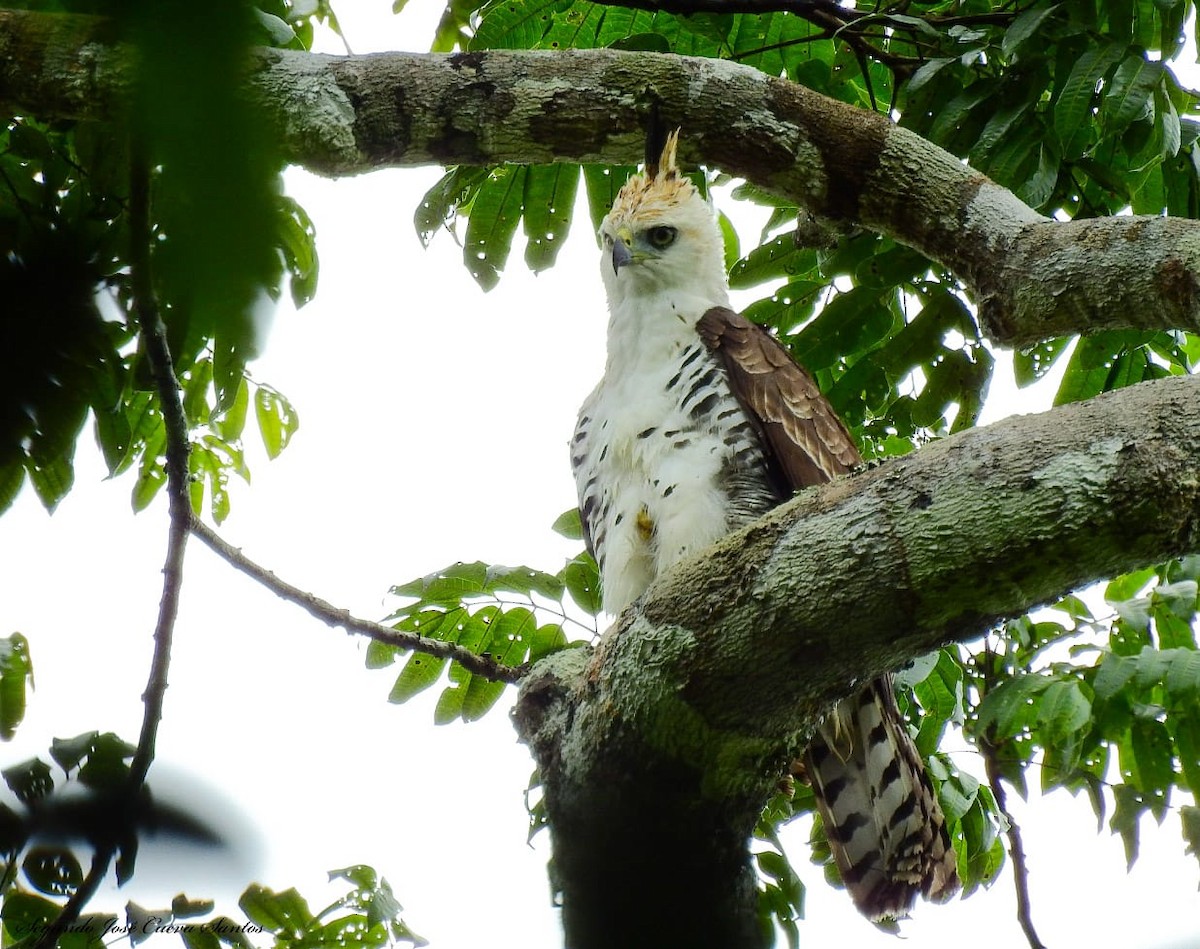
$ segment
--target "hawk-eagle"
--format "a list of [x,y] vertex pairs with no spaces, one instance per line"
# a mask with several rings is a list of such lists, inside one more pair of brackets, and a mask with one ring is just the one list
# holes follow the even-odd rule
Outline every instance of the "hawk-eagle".
[[[672,133],[657,161],[625,183],[600,229],[604,250],[602,272],[610,313],[605,374],[581,408],[571,450],[585,537],[600,569],[604,609],[614,615],[640,596],[657,574],[789,498],[799,488],[831,480],[862,462],[853,439],[813,381],[770,333],[730,310],[721,236],[710,205],[676,166],[677,133]],[[935,901],[949,898],[959,886],[944,818],[919,755],[896,707],[891,677],[885,675],[839,705],[821,725],[806,754],[805,769],[812,782],[834,857],[855,904],[871,919],[907,914],[919,893]]]

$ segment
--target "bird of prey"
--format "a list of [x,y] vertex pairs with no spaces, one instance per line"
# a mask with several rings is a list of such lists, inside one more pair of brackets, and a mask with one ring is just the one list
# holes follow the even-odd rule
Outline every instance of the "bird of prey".
[[[814,382],[771,334],[730,309],[722,241],[711,206],[676,165],[677,131],[644,170],[627,181],[602,225],[602,274],[610,313],[605,374],[581,408],[570,451],[586,540],[600,568],[603,608],[614,616],[637,598],[660,572],[760,516],[801,488],[842,476],[862,461],[854,440]],[[950,898],[960,886],[945,820],[919,754],[897,709],[891,677],[885,675],[838,705],[820,726],[804,760],[842,879],[859,910],[872,919],[906,915],[919,893],[936,902]]]

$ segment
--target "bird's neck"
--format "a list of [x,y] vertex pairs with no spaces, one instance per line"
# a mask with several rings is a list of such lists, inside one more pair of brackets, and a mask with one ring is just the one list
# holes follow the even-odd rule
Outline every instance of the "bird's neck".
[[714,306],[729,306],[728,294],[724,286],[687,288],[656,288],[643,293],[622,295],[610,300],[610,315],[607,344],[608,355],[607,372],[638,372],[673,359],[681,349],[696,341],[696,324],[702,315]]

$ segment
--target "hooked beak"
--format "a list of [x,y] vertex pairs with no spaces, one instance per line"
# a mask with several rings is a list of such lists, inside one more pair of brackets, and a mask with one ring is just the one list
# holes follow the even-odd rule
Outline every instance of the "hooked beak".
[[628,228],[622,227],[617,232],[615,236],[612,251],[612,262],[614,274],[619,273],[620,268],[634,261],[631,245],[634,237]]
[[629,247],[622,238],[617,238],[614,242],[612,253],[612,261],[614,274],[618,273],[621,267],[630,263],[633,261],[633,256]]

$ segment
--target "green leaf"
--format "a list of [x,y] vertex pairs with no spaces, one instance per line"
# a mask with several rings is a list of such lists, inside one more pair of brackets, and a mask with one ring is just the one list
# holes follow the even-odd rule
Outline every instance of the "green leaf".
[[466,688],[460,713],[464,722],[476,721],[483,717],[495,704],[503,693],[505,688],[505,683],[486,680],[479,676],[472,676]]
[[798,360],[812,372],[830,367],[842,356],[867,350],[883,340],[892,328],[895,319],[891,311],[881,301],[879,291],[872,288],[856,287],[836,295],[817,317],[789,342],[792,351]]
[[757,247],[730,268],[730,286],[735,289],[745,289],[767,281],[782,278],[793,280],[801,276],[816,278],[817,256],[813,249],[797,244],[798,231],[792,231],[771,239]]
[[45,797],[53,790],[54,784],[50,767],[39,759],[33,758],[0,771],[0,776],[21,802],[27,804]]
[[114,791],[123,788],[128,779],[129,767],[127,761],[133,757],[137,750],[135,746],[125,741],[112,732],[99,734],[94,740],[86,761],[80,768],[76,778],[81,784],[96,791],[105,792]]
[[1017,196],[1036,209],[1042,208],[1052,197],[1058,180],[1060,164],[1058,158],[1053,151],[1043,144],[1039,148],[1038,166],[1023,184],[1017,186]]
[[1173,744],[1164,723],[1155,720],[1136,718],[1133,723],[1130,738],[1133,757],[1137,768],[1135,786],[1141,791],[1149,794],[1164,795],[1174,783],[1173,754]]
[[58,897],[71,896],[83,880],[83,871],[77,859],[70,850],[62,847],[37,846],[31,849],[26,855],[22,863],[22,872],[35,890],[48,895]]
[[1200,587],[1196,580],[1188,579],[1170,583],[1161,584],[1152,591],[1151,599],[1156,605],[1160,603],[1176,615],[1184,619],[1190,619],[1195,615],[1197,607],[1197,594]]
[[565,647],[568,643],[565,633],[561,624],[554,623],[540,626],[534,631],[530,638],[529,661],[534,662]]
[[1137,670],[1137,664],[1134,658],[1107,653],[1099,665],[1093,684],[1094,695],[1101,700],[1110,700],[1121,691],[1133,678]]
[[1110,581],[1105,589],[1104,598],[1107,603],[1112,604],[1136,597],[1155,576],[1155,570],[1151,567],[1125,574]]
[[997,738],[1017,736],[1035,717],[1035,697],[1057,681],[1045,675],[1024,674],[1015,676],[1003,682],[986,695],[976,710],[977,726],[981,734],[988,735],[991,728],[991,735]]
[[579,184],[580,166],[572,164],[557,164],[546,166],[531,166],[527,169],[523,207],[523,227],[526,238],[525,262],[534,273],[543,271],[554,265],[570,226]]
[[58,904],[44,897],[25,892],[7,892],[0,910],[0,917],[3,921],[7,933],[14,940],[24,940],[42,933],[59,914],[61,908]]
[[14,633],[6,639],[0,638],[0,739],[9,740],[14,736],[17,728],[23,720],[26,707],[26,686],[33,686],[33,670],[26,637],[19,633]]
[[438,658],[419,653],[413,653],[398,676],[388,697],[390,703],[401,704],[434,684],[440,676],[447,662],[446,658]]
[[461,718],[466,691],[465,686],[458,684],[452,684],[442,692],[435,706],[434,715],[434,721],[436,725],[444,725]]
[[243,432],[250,402],[249,385],[246,379],[242,378],[232,401],[213,420],[213,428],[225,442],[235,442],[240,439]]
[[288,196],[277,196],[276,224],[278,244],[283,255],[286,268],[290,276],[290,291],[293,302],[297,309],[302,308],[315,297],[319,272],[319,259],[316,244],[316,230],[307,212]]
[[1024,388],[1034,383],[1046,375],[1072,342],[1070,337],[1059,337],[1043,341],[1028,349],[1014,352],[1013,359],[1015,381],[1019,388]]
[[1021,45],[1036,34],[1046,19],[1056,12],[1061,4],[1054,4],[1038,9],[1028,9],[1020,14],[1005,31],[1001,44],[1001,50],[1004,57],[1009,58],[1016,52]]
[[1132,867],[1137,858],[1139,846],[1139,825],[1138,820],[1145,807],[1141,802],[1138,792],[1133,788],[1123,784],[1114,787],[1113,792],[1116,803],[1114,813],[1109,825],[1111,830],[1121,836],[1124,846],[1128,867]]
[[[996,110],[988,120],[971,150],[970,156],[973,164],[980,168],[984,167],[991,152],[1000,142],[1010,139],[1022,126],[1029,127],[1026,115],[1032,104],[1023,100]],[[1004,184],[1004,176],[997,176]]]
[[212,899],[191,900],[185,894],[181,893],[172,898],[171,909],[172,916],[177,919],[183,919],[206,915],[212,912],[215,907],[215,903]]
[[1103,104],[1103,110],[1107,134],[1120,133],[1133,122],[1141,118],[1151,106],[1151,99],[1155,89],[1160,85],[1165,67],[1161,62],[1147,60],[1143,54],[1131,54],[1122,61],[1105,93]]
[[1200,652],[1190,648],[1178,648],[1163,651],[1162,655],[1168,657],[1169,661],[1165,673],[1164,682],[1168,696],[1182,708],[1195,708],[1200,702]]
[[1145,596],[1117,602],[1113,604],[1120,618],[1127,626],[1140,631],[1148,631],[1151,619],[1150,606],[1150,599]]
[[563,578],[567,589],[572,599],[578,607],[591,616],[597,616],[601,610],[600,585],[598,571],[594,559],[588,553],[582,553],[566,564],[563,573]]
[[165,924],[170,920],[170,909],[148,909],[131,900],[125,903],[125,918],[126,924],[130,930],[130,945],[137,945],[143,943],[157,932]]
[[487,167],[475,167],[459,166],[448,171],[426,194],[414,214],[414,226],[423,245],[428,246],[434,235],[443,228],[452,229],[457,213],[463,213],[473,200],[479,189],[488,178],[490,172]]
[[1037,713],[1041,728],[1042,744],[1047,747],[1068,741],[1091,720],[1091,702],[1084,693],[1080,682],[1074,679],[1061,679],[1053,682],[1047,687],[1038,703]]
[[74,473],[70,455],[35,462],[31,459],[26,467],[29,478],[39,498],[48,512],[52,512],[73,486]]
[[219,949],[220,941],[216,933],[210,928],[199,926],[183,926],[179,933],[186,949]]
[[502,166],[494,169],[488,179],[483,182],[472,204],[463,247],[463,258],[467,269],[485,292],[495,286],[504,267],[511,248],[512,239],[524,209],[524,194],[529,171],[525,166]]
[[579,508],[571,508],[559,516],[551,526],[552,530],[565,538],[578,541],[583,540],[583,530]]
[[905,86],[907,95],[912,96],[930,81],[943,69],[947,66],[958,61],[957,58],[943,57],[934,57],[923,63],[913,74]]
[[254,399],[256,419],[264,446],[269,458],[274,459],[286,448],[291,438],[299,426],[299,419],[293,407],[279,392],[264,385],[259,385],[256,390]]
[[220,916],[211,921],[209,930],[215,934],[220,942],[236,949],[254,949],[254,945],[247,936],[244,925],[238,923],[226,916]]
[[485,592],[489,566],[481,561],[469,562],[460,562],[416,580],[392,588],[393,595],[419,598],[419,602],[425,604],[438,604],[449,607],[459,605],[465,597]]
[[96,740],[99,736],[98,731],[89,731],[69,739],[53,739],[50,750],[51,757],[63,770],[66,775],[79,765],[82,760],[90,753]]
[[25,477],[25,469],[21,464],[15,463],[5,466],[0,466],[0,514],[4,513],[12,504],[24,483]]
[[1185,851],[1200,860],[1200,807],[1192,805],[1182,805],[1180,811],[1182,832],[1186,845]]
[[1158,121],[1162,134],[1162,141],[1161,152],[1164,157],[1172,157],[1178,154],[1180,149],[1182,132],[1179,116],[1173,102],[1162,90],[1155,90],[1155,101]]
[[1063,158],[1076,159],[1082,156],[1094,138],[1091,112],[1099,83],[1122,55],[1124,49],[1115,43],[1089,48],[1077,59],[1059,93],[1054,106],[1054,127],[1061,143]]
[[249,920],[266,930],[286,938],[298,939],[315,920],[307,903],[294,888],[278,892],[257,884],[252,884],[243,892],[238,904]]
[[365,660],[366,669],[377,669],[384,668],[394,663],[401,651],[399,647],[388,643],[384,643],[377,640],[371,640],[367,646]]

